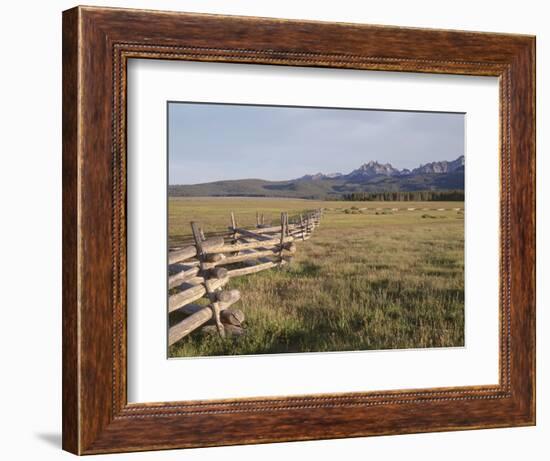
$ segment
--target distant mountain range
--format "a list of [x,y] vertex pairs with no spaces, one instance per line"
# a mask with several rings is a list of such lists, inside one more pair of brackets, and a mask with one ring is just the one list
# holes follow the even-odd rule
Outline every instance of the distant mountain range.
[[271,181],[259,179],[251,179],[231,180],[189,185],[169,185],[169,196],[246,196],[307,198],[312,199],[337,198],[345,194],[356,192],[379,192],[433,190],[464,190],[464,155],[452,161],[438,161],[425,164],[411,170],[394,168],[390,163],[382,164],[372,160],[347,174],[337,173],[323,174],[325,173],[308,174],[298,178],[285,181]]

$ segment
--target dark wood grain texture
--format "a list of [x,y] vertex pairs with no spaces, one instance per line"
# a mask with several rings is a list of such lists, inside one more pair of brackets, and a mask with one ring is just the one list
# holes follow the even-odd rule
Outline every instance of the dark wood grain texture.
[[62,298],[62,394],[63,408],[62,435],[64,448],[74,453],[79,451],[79,414],[78,409],[79,389],[78,372],[79,368],[78,353],[78,246],[78,153],[78,67],[78,10],[72,10],[65,13],[63,18],[62,73],[62,103],[63,107],[62,130],[62,220],[62,285],[63,289]]
[[[63,448],[78,454],[313,439],[529,425],[535,422],[535,127],[534,37],[526,36],[329,23],[81,7],[63,13]],[[499,76],[500,80],[501,120],[501,220],[500,383],[495,386],[486,386],[232,400],[127,404],[126,390],[126,62],[132,58],[235,62],[246,63]]]

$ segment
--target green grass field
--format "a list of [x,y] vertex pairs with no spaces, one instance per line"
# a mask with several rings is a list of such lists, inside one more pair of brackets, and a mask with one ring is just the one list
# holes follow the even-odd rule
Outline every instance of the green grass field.
[[[301,211],[321,207],[325,209],[321,225],[309,240],[297,243],[296,257],[291,265],[232,279],[227,287],[241,290],[241,301],[234,305],[245,313],[246,335],[226,340],[197,331],[170,347],[169,356],[176,357],[302,352],[339,351],[464,346],[464,219],[463,202],[337,202],[265,198],[172,198],[169,202],[169,244],[174,246],[190,237],[190,221],[197,220],[206,233],[225,230],[230,222],[230,212],[234,211],[238,226],[252,228],[255,224],[257,211],[264,214],[266,220],[277,224],[281,210],[292,215]],[[169,321],[178,321],[176,314]]]

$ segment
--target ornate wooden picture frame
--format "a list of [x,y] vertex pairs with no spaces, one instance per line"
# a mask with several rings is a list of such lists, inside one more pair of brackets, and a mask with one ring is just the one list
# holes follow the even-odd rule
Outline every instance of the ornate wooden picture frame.
[[[531,425],[535,424],[535,38],[530,36],[331,23],[86,7],[79,7],[63,12],[63,449],[78,454],[85,454],[209,446]],[[500,78],[500,280],[499,385],[280,397],[168,402],[145,404],[127,403],[126,285],[126,64],[131,58],[219,62],[487,76]]]

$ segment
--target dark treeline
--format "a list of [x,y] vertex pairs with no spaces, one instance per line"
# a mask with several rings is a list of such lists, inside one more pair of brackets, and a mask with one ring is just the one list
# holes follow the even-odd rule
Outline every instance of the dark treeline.
[[464,190],[448,190],[444,191],[440,190],[438,191],[408,191],[386,192],[355,192],[343,195],[343,200],[350,201],[464,201]]

